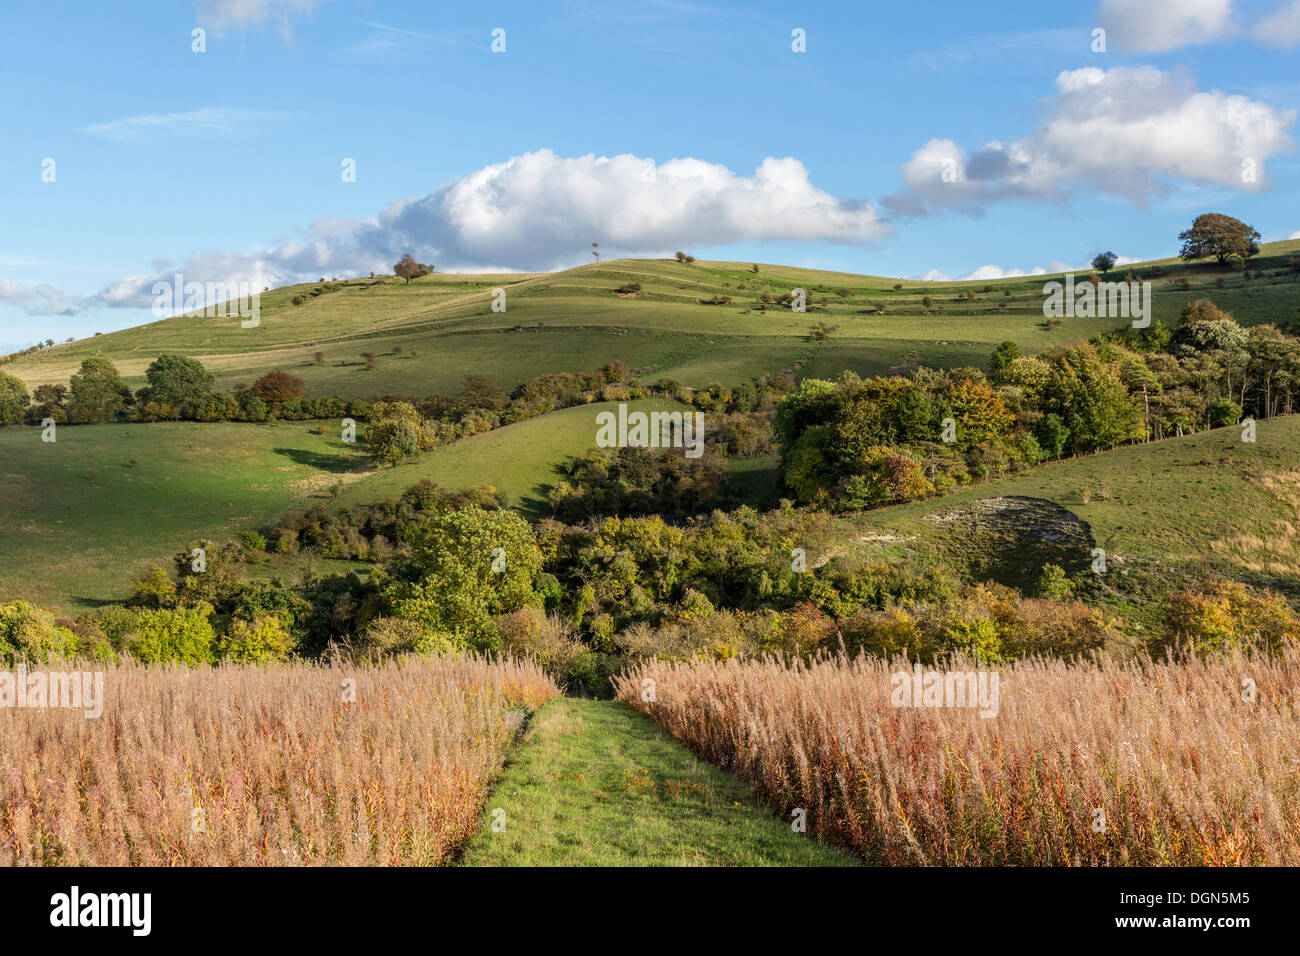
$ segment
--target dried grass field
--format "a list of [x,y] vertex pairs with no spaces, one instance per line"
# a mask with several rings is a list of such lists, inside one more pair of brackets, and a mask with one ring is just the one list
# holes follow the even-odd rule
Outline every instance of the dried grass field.
[[906,661],[824,659],[788,667],[772,660],[646,664],[620,680],[619,696],[711,762],[734,772],[787,821],[796,808],[805,810],[809,832],[878,864],[939,865],[1155,866],[1294,865],[1300,862],[1300,711],[1296,710],[1300,652],[1294,646],[1272,660],[1236,657],[1172,664],[1140,659],[1121,664],[1081,665],[1027,659],[1001,668],[998,713],[988,719],[965,707],[905,708],[891,704],[891,673],[912,670]]
[[121,666],[107,668],[103,716],[87,719],[79,709],[11,708],[0,722],[0,862],[19,865],[136,866],[420,865],[445,863],[478,826],[481,809],[525,714],[560,693],[536,665],[466,658],[425,658],[364,667],[347,664],[208,668]]

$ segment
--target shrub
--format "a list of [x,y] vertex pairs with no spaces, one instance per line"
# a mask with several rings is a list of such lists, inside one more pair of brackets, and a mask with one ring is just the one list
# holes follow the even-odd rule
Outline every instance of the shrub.
[[1271,591],[1255,592],[1239,582],[1212,580],[1193,590],[1177,591],[1166,602],[1164,632],[1152,640],[1152,649],[1157,653],[1170,653],[1180,656],[1191,656],[1243,650],[1257,650],[1275,654],[1281,652],[1285,645],[1300,640],[1300,620],[1281,596]]
[[1219,398],[1209,403],[1206,410],[1210,426],[1216,428],[1236,424],[1241,418],[1243,411],[1240,405],[1228,398]]
[[266,537],[256,531],[245,531],[240,534],[240,543],[246,550],[255,551],[266,551],[268,543]]
[[229,628],[219,641],[218,650],[221,658],[239,664],[264,664],[276,661],[286,661],[292,655],[296,642],[278,615],[259,615],[250,619],[238,617],[231,621]]
[[0,662],[12,667],[20,663],[34,663],[43,662],[50,658],[67,658],[76,655],[78,648],[76,636],[69,628],[57,624],[52,613],[25,601],[15,601],[0,604]]
[[602,657],[588,648],[576,638],[568,625],[554,615],[548,617],[541,609],[529,607],[501,616],[495,621],[501,637],[503,650],[515,657],[534,661],[556,680],[572,689],[592,690],[604,682],[605,677],[600,668]]
[[1068,600],[1073,594],[1073,589],[1064,569],[1056,564],[1049,563],[1044,565],[1036,585],[1036,591],[1039,597],[1055,600]]
[[138,622],[139,612],[121,605],[106,605],[84,613],[77,618],[77,623],[92,626],[104,635],[113,649],[120,651],[128,648],[134,639]]
[[415,620],[386,616],[375,618],[368,623],[354,640],[354,648],[362,659],[375,661],[401,654],[435,654],[448,653],[455,649],[456,643],[450,634],[434,630]]
[[143,611],[138,618],[135,641],[129,649],[135,658],[148,664],[181,663],[191,666],[213,662],[216,637],[209,619],[211,609],[208,605]]
[[153,608],[162,608],[174,606],[176,599],[176,584],[162,567],[156,564],[151,566],[134,579],[131,591],[126,601],[128,607]]

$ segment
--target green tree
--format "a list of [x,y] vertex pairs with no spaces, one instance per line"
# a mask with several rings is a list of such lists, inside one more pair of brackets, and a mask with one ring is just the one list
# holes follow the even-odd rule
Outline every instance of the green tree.
[[411,548],[410,557],[397,560],[391,567],[393,581],[383,592],[396,617],[417,621],[430,631],[450,634],[466,646],[483,649],[496,646],[498,635],[492,619],[498,615],[543,603],[533,585],[542,569],[542,554],[526,521],[511,512],[470,506],[431,516],[404,528],[400,539]]
[[131,391],[122,380],[115,365],[107,359],[100,357],[94,357],[84,360],[78,372],[72,376],[70,382],[68,412],[74,422],[97,422],[115,418],[133,400]]
[[1219,398],[1210,402],[1206,409],[1210,427],[1216,428],[1236,424],[1242,417],[1242,407],[1229,398]]
[[4,372],[0,372],[0,424],[13,424],[22,421],[25,410],[30,400],[27,390],[23,382],[17,378]]
[[1073,587],[1066,574],[1065,570],[1059,565],[1049,563],[1044,565],[1038,580],[1036,590],[1039,597],[1059,601],[1068,601],[1073,595]]
[[1107,251],[1097,254],[1091,261],[1092,268],[1104,275],[1114,268],[1118,258],[1113,252]]
[[1035,436],[1041,449],[1047,457],[1059,458],[1063,452],[1069,439],[1070,433],[1068,428],[1060,416],[1054,413],[1047,413],[1039,422],[1035,431]]
[[371,453],[378,461],[394,464],[418,453],[421,448],[421,432],[423,423],[418,411],[409,402],[378,402],[373,406],[371,419],[362,436]]
[[1013,341],[1004,341],[994,351],[991,358],[989,372],[990,379],[997,384],[1002,384],[1002,377],[1013,361],[1019,358],[1021,353],[1017,344]]
[[1084,344],[1060,350],[1053,357],[1053,374],[1045,395],[1049,410],[1060,414],[1069,429],[1071,446],[1077,453],[1113,447],[1123,442],[1144,437],[1144,429],[1141,414],[1128,390],[1114,369],[1103,363],[1093,345]]
[[147,385],[139,391],[137,396],[140,400],[175,406],[197,406],[211,399],[216,393],[214,377],[200,361],[178,354],[170,353],[161,355],[145,370]]

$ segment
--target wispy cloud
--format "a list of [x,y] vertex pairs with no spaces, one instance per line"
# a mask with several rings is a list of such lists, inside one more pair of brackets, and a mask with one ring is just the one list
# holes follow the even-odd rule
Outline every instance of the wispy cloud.
[[80,297],[68,294],[48,284],[40,284],[29,286],[0,276],[0,305],[9,305],[21,308],[29,315],[69,315],[79,308],[82,301]]
[[679,21],[684,18],[715,19],[735,17],[733,13],[683,0],[628,0],[615,4],[611,4],[589,0],[571,0],[567,5],[572,14],[591,20],[615,21],[629,23],[640,23],[666,21]]
[[82,132],[90,135],[123,141],[141,142],[164,136],[230,136],[249,133],[261,122],[279,118],[280,114],[265,110],[224,107],[206,107],[194,111],[144,115],[83,127]]
[[903,61],[905,72],[943,72],[960,69],[993,61],[1002,62],[1013,59],[1031,61],[1048,58],[1058,62],[1062,57],[1088,52],[1090,39],[1088,31],[1080,29],[1037,29],[998,34],[990,34],[973,38],[960,44],[933,51],[921,51],[911,54]]
[[1261,20],[1252,30],[1252,34],[1263,43],[1273,46],[1288,49],[1300,45],[1300,0],[1289,0]]
[[464,31],[458,31],[458,35],[446,34],[437,34],[366,20],[356,20],[357,24],[367,28],[371,32],[345,47],[343,51],[346,55],[367,59],[389,59],[413,55],[421,46],[431,43],[446,46],[456,46],[478,50],[487,50],[491,38],[485,33],[480,43],[465,38],[469,35]]
[[293,15],[309,13],[320,0],[193,0],[201,24],[214,30],[219,36],[228,28],[245,29],[262,25],[272,19],[276,21],[286,42],[292,42],[290,19]]

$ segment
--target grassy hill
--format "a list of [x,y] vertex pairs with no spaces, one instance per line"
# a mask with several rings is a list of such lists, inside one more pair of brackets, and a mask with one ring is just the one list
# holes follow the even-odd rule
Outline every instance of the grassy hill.
[[328,484],[364,462],[357,448],[310,433],[307,424],[162,423],[60,427],[56,443],[42,444],[38,428],[0,428],[0,477],[7,489],[0,505],[0,600],[23,599],[62,607],[66,614],[125,596],[130,575],[150,562],[168,558],[195,537],[226,540]]
[[[398,496],[407,487],[425,478],[454,491],[488,483],[506,494],[509,506],[532,520],[552,513],[545,494],[556,481],[558,465],[595,447],[596,415],[603,410],[616,409],[619,403],[595,403],[564,409],[438,447],[416,459],[369,474],[359,480],[348,483],[338,499],[341,505],[363,504]],[[673,400],[652,400],[626,402],[631,410],[658,411],[686,408]]]
[[[1256,443],[1241,442],[1241,428],[1233,426],[1038,466],[1018,476],[974,485],[947,496],[879,510],[844,520],[839,548],[857,556],[901,560],[932,548],[1007,583],[1033,582],[1046,560],[1088,569],[1094,544],[1108,552],[1105,588],[1110,600],[1136,619],[1151,617],[1160,595],[1214,572],[1300,597],[1300,532],[1294,517],[1300,504],[1300,415],[1258,422]],[[1041,507],[1016,513],[1014,523],[999,523],[989,509],[975,509],[977,501],[1017,498],[1038,499]],[[1084,539],[1059,549],[1063,526],[1046,503],[1056,505],[1083,523]]]
[[[331,502],[330,486],[342,484],[338,505],[369,503],[392,497],[425,477],[451,490],[490,483],[508,495],[510,505],[531,519],[549,513],[545,494],[556,478],[557,465],[594,447],[596,413],[617,403],[595,403],[562,410],[439,447],[399,466],[375,469],[359,446],[343,443],[335,433],[315,434],[315,423],[155,423],[61,427],[53,444],[42,443],[38,428],[0,428],[0,476],[7,490],[0,502],[0,601],[21,598],[75,613],[99,603],[126,597],[130,576],[154,561],[164,561],[196,537],[222,541],[259,526],[288,508]],[[648,411],[682,407],[668,400],[646,400],[628,404]],[[266,573],[284,571],[278,564]]]
[[[615,260],[548,274],[434,275],[407,283],[391,277],[288,286],[264,293],[260,326],[243,330],[236,318],[181,316],[42,350],[4,366],[30,386],[66,381],[84,359],[95,354],[110,357],[136,386],[149,362],[161,351],[177,351],[202,359],[226,390],[278,367],[305,379],[309,396],[333,394],[349,397],[456,392],[466,371],[484,373],[508,388],[541,374],[598,367],[610,358],[624,361],[653,381],[671,377],[695,386],[717,381],[732,384],[783,368],[826,377],[850,367],[865,375],[883,372],[913,352],[930,366],[983,365],[994,346],[1009,338],[1031,353],[1123,326],[1115,319],[1068,319],[1057,329],[1046,329],[1041,311],[1045,276],[970,282],[921,282],[760,264],[755,275],[751,263],[655,260]],[[1263,274],[1254,280],[1209,264],[1162,260],[1123,267],[1110,274],[1114,280],[1155,270],[1155,317],[1172,326],[1186,302],[1208,295],[1246,324],[1292,321],[1300,295],[1300,277],[1284,261],[1300,250],[1300,240],[1268,244],[1252,266]],[[800,314],[774,304],[761,311],[760,295],[778,296],[796,287],[809,291],[809,312]],[[826,342],[809,341],[809,331],[821,321],[837,327]],[[505,289],[506,312],[492,312],[492,291]],[[614,292],[629,282],[642,286],[633,296]],[[371,370],[360,354],[369,350],[378,356]],[[731,304],[703,304],[720,296],[731,296]]]
[[[793,268],[742,263],[620,260],[544,275],[432,276],[409,284],[386,277],[282,288],[265,293],[261,327],[244,331],[236,319],[183,316],[40,351],[3,366],[31,384],[66,380],[87,355],[109,355],[135,383],[158,352],[174,349],[203,359],[226,388],[277,367],[304,377],[310,393],[352,396],[456,391],[466,371],[480,371],[508,387],[543,373],[596,367],[616,357],[651,379],[736,382],[782,368],[829,377],[848,367],[865,374],[884,371],[911,353],[930,365],[984,364],[993,346],[1008,338],[1033,352],[1117,326],[1114,320],[1069,320],[1053,331],[1041,321],[1042,276],[983,283],[924,283]],[[557,464],[592,447],[595,408],[583,405],[440,448],[398,468],[374,471],[358,449],[294,423],[263,425],[178,423],[61,428],[57,445],[44,445],[36,429],[0,428],[0,471],[8,487],[0,513],[0,597],[23,596],[71,610],[122,596],[130,573],[197,537],[227,538],[296,504],[328,499],[327,488],[341,482],[343,505],[381,500],[425,476],[450,489],[492,483],[527,517],[539,517]],[[1095,541],[1111,553],[1115,571],[1154,589],[1169,575],[1211,565],[1300,594],[1290,520],[1300,496],[1289,469],[1300,453],[1300,422],[1283,419],[1260,424],[1258,444],[1244,445],[1232,429],[1055,464],[954,495],[856,518],[856,547],[898,554],[911,540],[960,542],[973,565],[979,549],[1000,546],[924,517],[989,497],[1020,496],[1053,500],[1086,522]],[[1300,297],[1300,276],[1284,264],[1300,240],[1266,245],[1255,280],[1211,266],[1167,260],[1117,270],[1112,279],[1157,270],[1156,313],[1170,325],[1187,300],[1209,295],[1245,323],[1291,320]],[[771,503],[775,463],[771,458],[736,462],[737,477],[756,503]],[[759,310],[759,295],[779,295],[797,286],[809,289],[812,311],[801,315],[779,306]],[[839,327],[828,341],[810,342],[807,332],[818,321]],[[505,288],[508,311],[491,312],[493,288]],[[630,282],[642,287],[634,296],[613,291]],[[1042,556],[1034,551],[1022,573],[1029,576]],[[715,296],[732,296],[731,305],[702,305]],[[374,369],[367,371],[363,350],[377,353]]]

